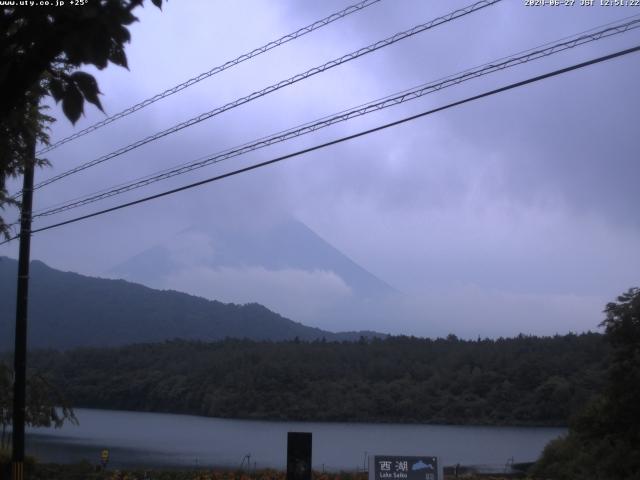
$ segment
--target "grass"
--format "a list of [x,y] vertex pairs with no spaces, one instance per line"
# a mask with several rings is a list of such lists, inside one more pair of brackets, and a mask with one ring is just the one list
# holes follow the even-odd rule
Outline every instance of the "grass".
[[[73,464],[57,464],[39,463],[31,461],[26,467],[26,480],[286,480],[286,472],[268,469],[251,472],[215,469],[181,470],[155,469],[133,469],[119,470],[113,469],[101,470],[98,466],[85,462]],[[311,480],[367,480],[367,473],[335,472],[329,473],[313,472]],[[463,474],[458,478],[468,480],[511,480],[519,477],[499,475],[491,475]],[[9,459],[1,455],[0,459],[5,468],[0,471],[0,480],[9,480],[9,464],[5,461]],[[455,480],[455,475],[445,473],[445,480]]]

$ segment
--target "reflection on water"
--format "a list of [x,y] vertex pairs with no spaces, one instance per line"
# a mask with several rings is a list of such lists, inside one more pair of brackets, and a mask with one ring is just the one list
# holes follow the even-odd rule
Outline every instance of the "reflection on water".
[[252,466],[284,468],[286,464],[286,440],[288,431],[305,431],[313,433],[313,468],[330,470],[363,468],[366,454],[436,455],[441,457],[444,464],[485,464],[504,465],[507,460],[512,458],[517,462],[533,461],[538,457],[547,442],[566,431],[560,428],[438,426],[424,425],[289,422],[277,422],[217,419],[193,416],[84,409],[75,409],[80,426],[66,425],[61,429],[28,429],[27,452],[44,461],[69,462],[85,459],[98,464],[100,452],[104,447],[110,449],[110,466],[215,466],[238,467],[245,455],[250,454]]

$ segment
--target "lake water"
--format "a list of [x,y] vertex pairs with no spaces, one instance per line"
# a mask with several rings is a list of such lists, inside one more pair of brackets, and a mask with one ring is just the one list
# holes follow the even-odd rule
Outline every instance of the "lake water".
[[504,465],[511,458],[516,462],[535,461],[547,442],[566,432],[561,428],[436,426],[428,425],[287,422],[232,420],[180,415],[85,409],[75,409],[80,426],[66,425],[60,429],[28,429],[26,451],[44,461],[69,462],[85,459],[98,464],[101,450],[107,447],[110,451],[110,466],[214,466],[239,467],[245,455],[250,454],[251,466],[285,468],[287,431],[313,432],[313,467],[319,470],[362,469],[367,454],[381,454],[432,455],[441,456],[443,465]]

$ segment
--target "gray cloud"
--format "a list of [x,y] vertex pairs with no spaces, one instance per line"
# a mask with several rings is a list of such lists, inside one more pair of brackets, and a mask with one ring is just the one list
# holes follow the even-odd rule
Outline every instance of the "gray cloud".
[[[505,335],[522,332],[549,333],[595,328],[605,301],[638,281],[640,226],[635,210],[640,198],[635,119],[640,102],[637,57],[628,57],[474,103],[256,172],[78,224],[34,236],[33,256],[61,268],[95,275],[193,225],[239,220],[259,226],[294,214],[347,255],[406,293],[386,306],[326,318],[318,327],[346,329],[363,328],[420,334]],[[503,3],[370,55],[222,115],[36,193],[37,208],[181,163],[476,65],[635,13],[627,8],[526,8],[520,1]],[[162,13],[150,8],[140,12],[128,53],[132,71],[114,68],[97,73],[109,114],[346,5],[342,2],[259,2],[215,5],[206,2],[170,3]],[[445,13],[468,2],[385,2],[204,82],[132,116],[49,154],[55,168],[37,173],[42,179],[373,41]],[[326,271],[269,271],[256,265],[234,270],[201,270],[197,255],[207,255],[207,238],[194,238],[190,246],[175,245],[174,253],[186,266],[167,285],[205,296],[262,302],[298,320],[320,322],[321,299],[340,305],[341,279]],[[424,99],[342,124],[309,136],[187,175],[103,203],[107,206],[364,129],[511,82],[638,43],[638,31],[430,95]],[[63,118],[54,125],[52,136],[59,139],[75,130]],[[80,128],[104,117],[90,109]],[[14,245],[0,247],[0,254],[17,254]],[[91,211],[92,207],[54,218],[58,220]],[[294,306],[285,303],[293,290],[300,301]]]

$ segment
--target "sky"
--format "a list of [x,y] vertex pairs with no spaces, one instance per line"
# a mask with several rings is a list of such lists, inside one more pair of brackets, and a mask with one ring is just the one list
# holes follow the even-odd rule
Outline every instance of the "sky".
[[[636,53],[454,108],[274,165],[145,204],[34,235],[31,256],[59,269],[100,276],[135,255],[159,244],[196,257],[212,245],[179,244],[180,233],[195,226],[239,222],[256,227],[295,217],[340,251],[401,293],[384,305],[339,321],[320,314],[322,305],[345,293],[334,271],[270,270],[263,268],[205,271],[190,259],[165,287],[238,303],[257,301],[294,320],[333,330],[365,329],[433,337],[452,333],[465,338],[596,331],[605,305],[631,286],[640,285],[640,244],[638,130],[640,54]],[[522,0],[507,0],[399,42],[234,109],[37,191],[34,200],[36,210],[140,177],[528,49],[640,13],[638,7],[528,6]],[[111,65],[102,72],[86,67],[98,79],[106,114],[114,113],[349,5],[350,1],[261,1],[231,2],[194,0],[135,10],[141,21],[131,26],[132,42],[127,48],[130,70]],[[46,154],[53,166],[36,172],[37,182],[240,97],[471,3],[462,1],[382,0],[373,6],[208,79],[136,113]],[[640,28],[636,30],[452,87],[413,101],[101,202],[36,222],[35,228],[198,180],[390,122],[526,78],[640,44]],[[105,117],[91,105],[74,128],[63,116],[58,106],[50,105],[56,119],[50,135],[56,141]],[[0,247],[0,255],[17,256],[17,242]],[[201,287],[213,278],[222,289],[219,294]]]

